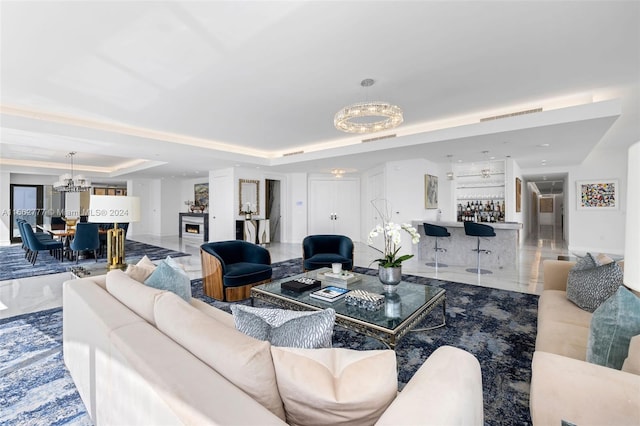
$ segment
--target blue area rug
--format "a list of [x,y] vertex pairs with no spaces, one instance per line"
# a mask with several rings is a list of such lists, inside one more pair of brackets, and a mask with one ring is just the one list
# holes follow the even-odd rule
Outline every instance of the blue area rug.
[[[404,386],[433,351],[443,345],[455,346],[473,353],[480,361],[483,379],[485,421],[486,425],[517,424],[530,424],[528,399],[531,373],[530,368],[536,336],[537,296],[406,275],[404,281],[440,286],[447,290],[447,326],[433,331],[410,333],[401,339],[396,347],[398,362],[400,388]],[[0,320],[0,419],[1,425],[46,424],[91,424],[62,360],[61,332],[62,320],[61,309],[46,311]],[[377,340],[336,327],[334,335],[334,346],[363,350],[385,348]],[[301,273],[301,258],[274,264],[274,279]],[[229,312],[231,303],[219,302],[204,296],[201,280],[193,280],[192,295]],[[439,322],[441,310],[436,309],[425,321],[423,326]],[[355,267],[356,272],[375,275],[377,271]]]
[[[20,245],[0,246],[0,281],[16,279],[28,277],[67,272],[69,268],[75,265],[75,261],[70,261],[66,259],[62,262],[49,255],[48,251],[39,253],[36,263],[33,265],[25,259],[23,250]],[[189,254],[163,248],[131,240],[125,240],[125,252],[127,260],[138,260],[146,255],[152,260],[158,260],[166,258],[169,254],[172,257],[190,256]],[[79,261],[78,265],[89,264],[95,264],[95,259],[84,259]],[[105,257],[98,259],[98,262],[106,263]]]
[[0,387],[0,425],[55,425],[59,424],[90,425],[91,421],[87,413],[74,384],[64,365],[62,354],[62,309],[54,309],[0,320]]

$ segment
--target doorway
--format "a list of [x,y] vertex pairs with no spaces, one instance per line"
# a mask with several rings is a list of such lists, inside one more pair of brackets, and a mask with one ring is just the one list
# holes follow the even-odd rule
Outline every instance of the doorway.
[[43,208],[44,202],[43,189],[43,185],[32,185],[10,184],[10,242],[15,243],[21,241],[20,235],[17,223],[17,219],[23,219],[33,227],[37,225],[42,225],[43,221]]
[[527,182],[526,187],[529,197],[523,217],[525,228],[528,232],[528,237],[539,244],[553,246],[561,246],[565,244],[564,238],[566,225],[564,212],[567,174],[556,174],[554,175],[532,176],[525,177]]
[[271,242],[281,242],[281,182],[278,180],[265,179],[266,193],[265,192],[266,201],[265,217],[269,219],[270,233],[270,238]]

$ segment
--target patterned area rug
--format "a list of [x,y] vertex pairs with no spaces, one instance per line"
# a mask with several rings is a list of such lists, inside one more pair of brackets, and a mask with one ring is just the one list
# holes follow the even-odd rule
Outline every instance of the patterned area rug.
[[[474,354],[481,363],[483,380],[485,419],[486,425],[515,424],[530,424],[528,400],[529,396],[530,368],[536,334],[537,296],[406,275],[406,281],[440,286],[447,290],[447,326],[433,331],[409,333],[400,340],[396,348],[400,386],[404,386],[415,372],[435,349],[444,344],[464,349]],[[0,424],[15,425],[30,424],[91,424],[62,360],[62,317],[60,309],[46,311],[0,320]],[[377,340],[336,327],[333,346],[357,349],[381,349],[385,346]],[[301,273],[301,259],[294,259],[274,264],[274,279]],[[230,304],[213,300],[203,295],[201,280],[193,280],[192,295],[229,312]],[[440,321],[440,311],[436,309],[425,321],[425,326]],[[375,275],[376,271],[356,267],[356,272]]]
[[[500,425],[531,424],[529,409],[529,391],[531,375],[531,365],[537,329],[537,312],[538,296],[408,275],[404,275],[402,280],[419,284],[427,284],[444,288],[446,292],[447,326],[430,331],[409,333],[399,340],[396,349],[400,389],[406,384],[433,351],[444,344],[464,349],[475,355],[480,363],[482,371],[485,425]],[[357,333],[336,327],[332,346],[362,350],[386,348],[381,342]],[[274,279],[302,273],[302,259],[294,259],[274,265]],[[230,313],[231,304],[214,300],[204,295],[201,280],[194,280],[192,285],[193,296]],[[441,323],[441,309],[436,309],[417,327],[426,327]],[[377,270],[355,267],[355,272],[376,276]],[[258,300],[255,306],[267,306]]]
[[[37,262],[33,265],[24,258],[24,250],[18,245],[0,247],[0,281],[16,279],[35,276],[67,272],[71,266],[75,265],[75,261],[67,261],[61,262],[53,257],[47,252],[41,252],[38,256]],[[146,255],[152,260],[158,260],[166,258],[169,254],[172,257],[190,256],[189,254],[163,248],[131,240],[125,240],[125,252],[127,260],[138,260]],[[94,264],[96,259],[85,259],[79,261],[79,265],[86,264]],[[104,257],[97,262],[106,262]]]
[[79,425],[88,425],[92,424],[73,382],[64,365],[62,353],[62,309],[54,309],[0,320],[0,409],[0,425],[52,425],[56,424]]

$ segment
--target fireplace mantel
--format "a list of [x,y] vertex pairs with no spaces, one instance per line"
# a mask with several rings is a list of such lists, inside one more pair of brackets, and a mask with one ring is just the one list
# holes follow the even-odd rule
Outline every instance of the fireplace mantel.
[[[179,237],[197,238],[205,243],[209,241],[209,213],[186,213],[179,213]],[[185,231],[186,226],[191,224],[201,226],[198,233],[191,234]]]

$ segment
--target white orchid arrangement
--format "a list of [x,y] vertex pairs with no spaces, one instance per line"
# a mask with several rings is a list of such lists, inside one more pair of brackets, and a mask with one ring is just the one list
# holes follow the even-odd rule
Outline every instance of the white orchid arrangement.
[[[407,223],[399,224],[390,221],[390,216],[385,208],[386,215],[382,213],[375,204],[375,199],[372,204],[383,220],[383,223],[375,226],[370,232],[368,238],[368,243],[370,246],[384,255],[384,257],[373,260],[373,262],[378,262],[381,267],[399,267],[403,261],[410,259],[414,256],[410,254],[399,256],[397,255],[401,248],[400,244],[402,240],[401,235],[402,230],[406,231],[411,237],[412,244],[418,244],[420,236],[415,228],[411,225]],[[384,251],[372,246],[374,238],[378,237],[379,235],[383,235],[384,241]],[[384,200],[386,207],[386,200]]]

